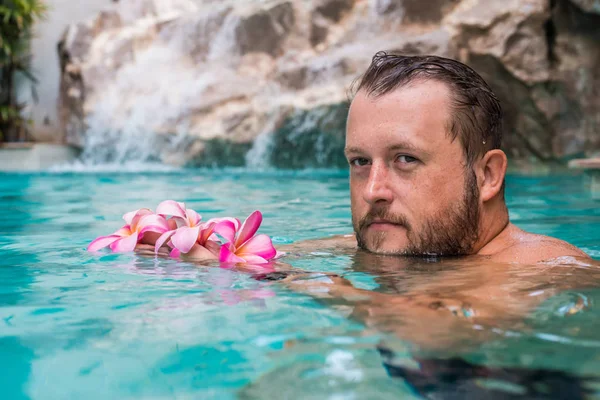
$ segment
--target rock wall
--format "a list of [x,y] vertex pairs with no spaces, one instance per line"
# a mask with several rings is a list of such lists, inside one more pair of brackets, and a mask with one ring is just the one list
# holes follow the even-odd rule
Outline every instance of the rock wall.
[[67,142],[84,147],[84,155],[90,162],[159,160],[174,165],[270,165],[280,167],[319,167],[340,165],[349,88],[377,50],[399,51],[409,54],[435,54],[457,58],[475,67],[498,92],[506,111],[505,148],[512,158],[557,161],[600,150],[600,41],[600,2],[588,0],[429,0],[247,0],[243,1],[189,0],[122,0],[114,7],[91,20],[69,26],[59,46],[61,62],[61,115]]

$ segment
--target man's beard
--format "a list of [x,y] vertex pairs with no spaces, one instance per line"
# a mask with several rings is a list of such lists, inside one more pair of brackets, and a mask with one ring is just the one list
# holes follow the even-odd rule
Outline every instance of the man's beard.
[[[480,216],[479,201],[479,191],[474,171],[470,170],[466,175],[466,180],[463,198],[461,203],[452,205],[440,212],[424,220],[418,231],[408,222],[404,216],[391,214],[387,208],[372,208],[362,219],[353,222],[359,248],[374,252],[395,255],[418,256],[455,256],[471,254],[479,235],[479,220]],[[405,247],[383,252],[379,250],[386,237],[387,232],[376,232],[373,236],[369,247],[365,236],[369,225],[376,219],[382,219],[405,227],[408,243]]]

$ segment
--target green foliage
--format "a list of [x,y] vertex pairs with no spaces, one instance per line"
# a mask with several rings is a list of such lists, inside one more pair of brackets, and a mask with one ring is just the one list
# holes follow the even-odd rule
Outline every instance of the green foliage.
[[27,121],[20,114],[25,105],[17,103],[16,96],[15,78],[18,73],[33,82],[37,82],[31,71],[30,66],[31,56],[29,50],[29,43],[31,39],[33,24],[45,16],[47,8],[42,0],[0,0],[0,141],[17,141],[23,138]]

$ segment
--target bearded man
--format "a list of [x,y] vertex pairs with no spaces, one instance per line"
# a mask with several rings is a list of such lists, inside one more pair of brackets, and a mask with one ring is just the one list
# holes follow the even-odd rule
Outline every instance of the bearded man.
[[[501,149],[502,135],[502,110],[499,101],[487,83],[471,68],[455,60],[434,56],[403,56],[379,52],[374,57],[372,63],[359,81],[348,115],[345,154],[350,166],[350,184],[352,219],[355,235],[333,239],[329,246],[354,246],[377,254],[415,256],[487,256],[491,261],[531,263],[566,256],[589,258],[584,252],[561,240],[525,232],[510,223],[504,195],[507,157]],[[315,241],[314,245],[323,246],[323,241]]]

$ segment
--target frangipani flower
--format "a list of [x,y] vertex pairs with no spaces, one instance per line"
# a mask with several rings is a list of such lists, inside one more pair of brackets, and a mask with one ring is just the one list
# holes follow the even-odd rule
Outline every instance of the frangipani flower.
[[[155,213],[148,209],[142,209],[127,213],[123,217],[127,224],[111,235],[99,237],[88,246],[88,251],[96,251],[108,246],[115,252],[125,252],[137,250],[138,244],[154,246],[155,254],[165,245],[171,249],[170,256],[177,258],[184,255],[186,259],[203,260],[216,260],[230,264],[245,264],[244,268],[266,268],[273,265],[268,262],[279,255],[273,246],[270,238],[266,235],[255,235],[262,221],[262,214],[257,210],[249,216],[242,225],[237,218],[216,218],[203,223],[200,215],[193,210],[186,208],[184,203],[168,200],[159,204]],[[228,240],[225,244],[221,245],[221,239]]]
[[164,243],[171,238],[172,247],[176,248],[182,253],[188,253],[197,241],[201,230],[201,216],[193,210],[185,208],[185,204],[170,200],[166,200],[158,205],[156,212],[164,217],[169,215],[173,217],[169,221],[175,221],[176,225],[170,227],[175,229],[168,230],[156,241],[155,252],[157,252]]
[[201,221],[201,217],[198,213],[191,209],[187,209],[184,203],[178,202],[171,200],[166,200],[159,204],[156,210],[156,214],[159,214],[165,217],[169,215],[177,222],[177,227],[181,227],[185,226],[190,227],[194,227],[199,225]]
[[127,224],[111,235],[99,237],[90,243],[87,250],[91,252],[97,251],[105,247],[109,246],[113,252],[126,252],[133,251],[138,243],[150,244],[154,244],[158,235],[162,234],[170,229],[165,218],[162,216],[154,214],[150,209],[141,209],[124,214],[123,218]]
[[[164,243],[171,239],[168,243],[173,249],[169,255],[173,257],[178,257],[182,254],[186,254],[189,258],[202,259],[218,259],[221,245],[215,233],[224,234],[228,234],[229,230],[229,224],[222,219],[212,219],[194,228],[183,227],[170,231],[166,232],[156,241],[155,252],[157,252]],[[196,237],[191,237],[192,233]]]
[[228,219],[221,222],[222,225],[219,234],[229,241],[221,246],[219,261],[229,263],[241,263],[264,264],[276,257],[277,253],[269,236],[262,234],[254,236],[262,221],[262,214],[258,211],[254,211],[244,222],[239,229],[240,222],[237,220]]

